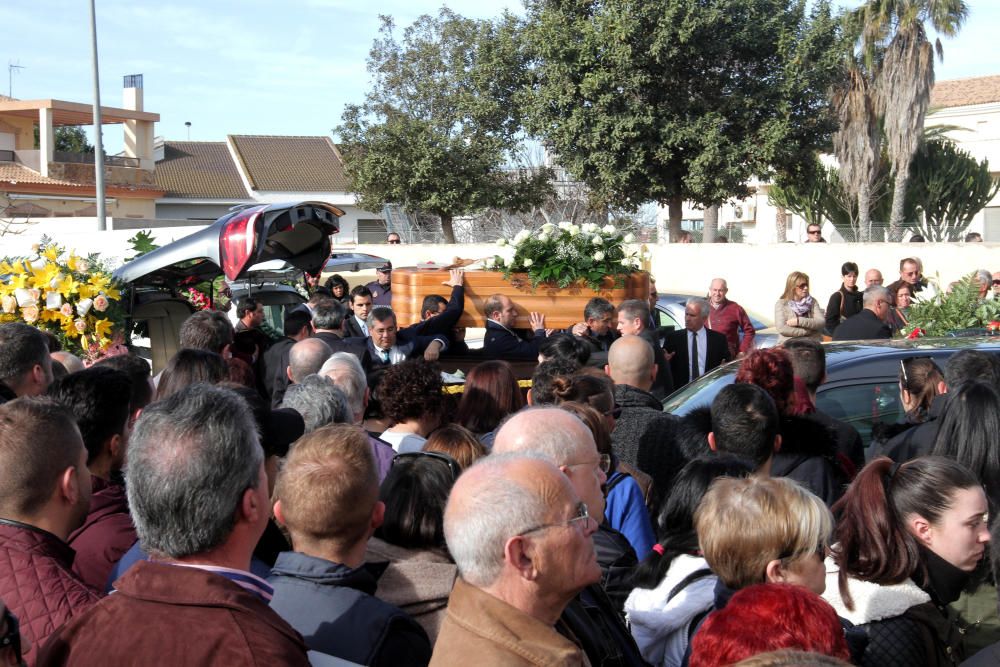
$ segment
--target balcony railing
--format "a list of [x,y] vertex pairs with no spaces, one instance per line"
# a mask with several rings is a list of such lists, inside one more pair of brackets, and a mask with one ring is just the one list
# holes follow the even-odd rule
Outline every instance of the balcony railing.
[[[93,164],[95,159],[95,153],[79,153],[63,151],[53,151],[53,162],[88,164]],[[141,165],[139,158],[120,156],[105,156],[104,160],[106,166],[127,167],[137,168]]]

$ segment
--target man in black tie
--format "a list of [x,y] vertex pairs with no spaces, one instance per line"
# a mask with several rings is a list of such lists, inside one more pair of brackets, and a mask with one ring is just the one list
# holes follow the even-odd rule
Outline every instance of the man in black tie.
[[705,323],[709,314],[709,305],[706,299],[699,298],[688,299],[685,308],[685,329],[666,334],[664,348],[669,360],[675,388],[683,386],[723,363],[731,358],[728,343],[725,335],[706,328]]

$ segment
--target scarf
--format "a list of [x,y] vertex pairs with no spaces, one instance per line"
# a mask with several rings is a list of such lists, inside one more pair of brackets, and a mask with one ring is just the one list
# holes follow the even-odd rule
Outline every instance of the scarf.
[[788,305],[794,314],[800,317],[807,315],[811,312],[814,302],[812,296],[807,296],[799,301],[791,300],[788,301]]

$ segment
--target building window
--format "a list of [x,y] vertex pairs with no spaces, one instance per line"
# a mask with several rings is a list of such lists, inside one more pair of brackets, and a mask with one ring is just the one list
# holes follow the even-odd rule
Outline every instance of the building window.
[[368,243],[381,243],[385,242],[387,231],[386,222],[382,219],[359,219],[357,222],[357,243],[363,244]]
[[984,236],[983,240],[987,242],[995,242],[1000,241],[1000,207],[988,207],[984,209]]

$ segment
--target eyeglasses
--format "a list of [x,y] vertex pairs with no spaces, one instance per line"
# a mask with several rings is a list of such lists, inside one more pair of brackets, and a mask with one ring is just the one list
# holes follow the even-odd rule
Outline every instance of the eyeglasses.
[[900,368],[904,386],[908,386],[908,378],[904,361],[902,358],[899,362],[900,364]]
[[796,286],[800,289],[805,289],[809,287],[809,284],[807,283],[801,283],[803,284],[799,284]]
[[451,472],[455,481],[461,473],[461,468],[455,459],[443,453],[430,451],[414,451],[401,453],[393,457],[392,464],[394,466],[399,462],[409,460],[416,460],[420,458],[426,458],[440,461],[446,464]]
[[590,517],[586,503],[580,502],[577,506],[576,515],[566,521],[539,525],[520,532],[521,536],[547,529],[557,527],[571,526],[575,523],[584,522],[584,526]]
[[387,242],[389,244],[401,244],[401,240],[399,238],[395,238],[393,239],[388,239]]
[[[612,460],[610,454],[601,454],[597,462],[597,467],[605,473],[610,472]],[[568,467],[573,467],[585,465],[594,465],[594,462],[582,462],[578,463],[564,464]]]
[[22,657],[21,642],[21,638],[19,632],[19,624],[17,618],[9,609],[5,609],[2,617],[6,627],[6,632],[0,636],[0,649],[11,646],[15,655],[17,664],[21,664]]
[[808,234],[811,235],[817,235],[821,233],[821,230],[817,229],[815,230],[808,230]]

